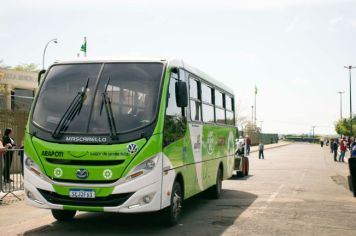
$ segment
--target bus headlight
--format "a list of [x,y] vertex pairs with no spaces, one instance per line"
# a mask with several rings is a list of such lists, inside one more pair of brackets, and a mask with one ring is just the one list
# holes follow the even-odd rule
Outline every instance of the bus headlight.
[[30,157],[26,156],[25,163],[26,168],[30,170],[32,172],[41,177],[42,177],[42,174],[40,168]]
[[129,181],[135,178],[148,173],[152,171],[156,166],[158,162],[159,156],[157,155],[146,160],[139,164],[130,171],[125,180],[128,181]]

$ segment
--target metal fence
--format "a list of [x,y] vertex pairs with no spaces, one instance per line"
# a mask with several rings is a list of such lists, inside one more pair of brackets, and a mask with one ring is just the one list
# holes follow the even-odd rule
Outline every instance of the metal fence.
[[16,195],[15,191],[24,190],[23,171],[23,167],[24,169],[23,162],[23,149],[10,149],[1,155],[0,166],[1,181],[0,182],[0,192],[3,192],[4,194],[0,199],[1,200],[10,194],[12,195],[20,200],[20,198]]
[[11,111],[3,109],[0,109],[0,128],[3,136],[5,128],[12,128],[12,137],[17,145],[20,146],[23,141],[24,138],[25,128],[27,122],[28,114],[30,114],[26,111],[19,111],[17,110]]

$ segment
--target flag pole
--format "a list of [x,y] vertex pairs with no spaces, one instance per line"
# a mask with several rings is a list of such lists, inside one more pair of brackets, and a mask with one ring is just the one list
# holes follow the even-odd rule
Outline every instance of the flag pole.
[[257,118],[256,113],[256,109],[257,111],[256,106],[256,102],[257,88],[255,84],[255,91],[254,96],[255,94],[254,99],[254,114],[255,112],[254,117],[254,124],[256,128],[256,116]]
[[88,56],[87,55],[87,38],[85,35],[84,40],[85,49],[84,52],[84,57]]

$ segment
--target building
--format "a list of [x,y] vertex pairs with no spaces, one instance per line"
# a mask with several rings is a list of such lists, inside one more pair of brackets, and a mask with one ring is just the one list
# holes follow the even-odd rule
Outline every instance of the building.
[[[5,128],[12,128],[13,132],[13,137],[18,148],[23,144],[25,127],[27,122],[28,115],[32,104],[34,95],[38,87],[37,78],[37,73],[31,72],[25,72],[13,70],[4,69],[0,69],[0,128],[3,134]],[[17,163],[19,164],[14,167],[17,171],[21,169],[18,161]]]
[[11,111],[19,110],[24,111],[29,111],[33,100],[34,95],[38,87],[37,78],[37,73],[33,72],[18,71],[14,70],[4,69],[0,69],[0,110],[4,110],[3,109]]

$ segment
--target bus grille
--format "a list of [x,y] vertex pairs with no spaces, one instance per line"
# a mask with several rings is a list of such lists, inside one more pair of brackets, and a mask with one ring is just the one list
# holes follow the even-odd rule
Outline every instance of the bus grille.
[[70,160],[62,159],[46,158],[47,162],[54,164],[69,165],[88,166],[103,166],[118,165],[122,164],[125,160]]
[[70,205],[77,206],[93,206],[110,207],[114,207],[119,206],[121,205],[133,195],[133,193],[112,194],[106,197],[96,197],[93,199],[71,198],[68,196],[60,195],[54,192],[46,191],[47,190],[38,189],[38,190],[47,201],[54,204]]

